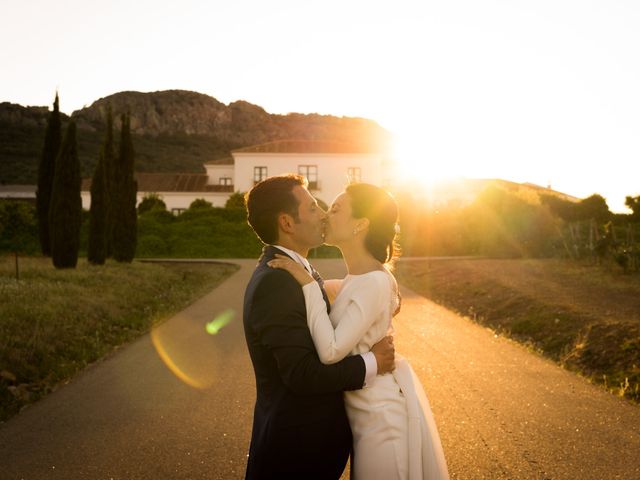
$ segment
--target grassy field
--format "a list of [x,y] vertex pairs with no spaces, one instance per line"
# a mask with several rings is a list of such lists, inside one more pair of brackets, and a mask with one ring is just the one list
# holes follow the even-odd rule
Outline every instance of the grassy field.
[[403,284],[426,297],[476,321],[525,344],[572,370],[579,372],[613,392],[640,402],[640,276],[622,274],[618,269],[558,260],[464,259],[432,259],[397,263],[396,275]]
[[109,262],[103,267],[91,266],[82,258],[76,270],[55,270],[47,258],[20,258],[21,270],[20,281],[16,281],[13,257],[0,257],[0,422],[16,413],[23,406],[45,395],[88,365],[123,344],[148,331],[153,324],[167,318],[210,290],[238,268],[228,264],[151,264],[145,263],[121,264]]

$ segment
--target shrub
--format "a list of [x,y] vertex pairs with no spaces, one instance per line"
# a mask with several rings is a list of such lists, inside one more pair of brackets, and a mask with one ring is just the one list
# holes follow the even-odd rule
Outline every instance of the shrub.
[[245,210],[245,201],[244,194],[240,192],[232,193],[225,203],[225,208],[230,209],[240,209]]
[[139,236],[137,250],[137,257],[163,257],[170,254],[170,249],[166,240],[160,236],[151,234]]
[[166,211],[166,205],[161,196],[155,193],[149,193],[144,196],[142,200],[138,206],[138,214],[141,215],[149,212],[155,210]]

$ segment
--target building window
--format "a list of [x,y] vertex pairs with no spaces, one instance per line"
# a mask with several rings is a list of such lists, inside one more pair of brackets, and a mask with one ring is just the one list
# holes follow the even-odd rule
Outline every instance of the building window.
[[267,167],[265,166],[255,166],[254,169],[254,185],[259,182],[267,178]]
[[318,184],[317,165],[298,165],[298,171],[299,175],[303,176],[307,179],[309,184],[308,186],[309,190],[318,190],[319,185]]
[[350,183],[357,183],[361,182],[361,168],[359,167],[348,167],[348,171],[347,173],[348,179]]
[[232,178],[230,177],[220,177],[219,180],[219,185],[225,185],[227,186],[232,185]]

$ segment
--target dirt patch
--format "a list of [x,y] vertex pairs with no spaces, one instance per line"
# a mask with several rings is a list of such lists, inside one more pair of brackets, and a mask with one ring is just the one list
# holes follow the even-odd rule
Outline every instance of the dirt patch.
[[617,393],[640,402],[640,278],[602,267],[558,260],[462,259],[431,259],[398,262],[396,274],[401,283],[430,299],[530,346],[569,368],[582,373]]

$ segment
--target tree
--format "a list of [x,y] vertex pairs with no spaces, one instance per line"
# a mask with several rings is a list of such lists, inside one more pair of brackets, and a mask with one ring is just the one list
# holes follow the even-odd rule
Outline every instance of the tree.
[[34,209],[32,205],[24,202],[9,201],[0,203],[0,250],[7,250],[13,252],[15,257],[15,264],[16,280],[19,280],[19,270],[18,255],[24,252],[27,245],[31,244],[35,233],[35,223]]
[[547,205],[550,211],[555,215],[567,222],[573,222],[578,220],[579,213],[578,210],[578,203],[567,200],[554,195],[542,194],[540,196],[540,200],[543,205]]
[[50,256],[51,252],[49,224],[49,213],[56,158],[60,149],[62,132],[61,131],[61,119],[59,109],[59,98],[56,91],[53,109],[47,122],[44,144],[40,160],[38,171],[38,183],[36,197],[38,224],[40,244],[42,253],[46,256]]
[[632,210],[632,217],[636,220],[640,220],[640,196],[625,196],[625,204],[628,208]]
[[600,224],[606,223],[611,217],[611,213],[606,202],[605,198],[598,194],[594,194],[580,201],[579,206],[580,217],[584,220],[594,220]]
[[80,192],[81,185],[80,166],[77,150],[75,121],[71,121],[67,128],[61,148],[56,160],[49,215],[49,223],[51,242],[51,254],[54,266],[58,268],[75,268],[77,264],[78,254],[80,243],[80,234],[82,207]]
[[103,163],[105,183],[105,253],[108,258],[112,255],[113,233],[113,203],[114,191],[116,182],[115,173],[116,166],[115,165],[116,160],[114,144],[113,127],[113,119],[111,106],[107,104],[106,132],[101,154]]
[[166,204],[158,194],[154,193],[147,193],[143,198],[138,206],[138,214],[141,215],[152,211],[165,210],[166,212]]
[[90,222],[89,228],[88,249],[87,257],[89,262],[96,265],[104,265],[106,258],[106,245],[107,241],[106,232],[106,215],[107,203],[106,178],[104,160],[104,155],[102,152],[92,178],[91,189]]
[[198,198],[193,201],[189,206],[189,210],[208,210],[213,208],[213,207],[212,203],[205,200],[206,199]]
[[137,239],[137,213],[136,209],[137,195],[137,184],[134,178],[134,159],[135,155],[131,138],[130,127],[130,118],[123,114],[121,118],[122,125],[119,149],[119,154],[115,162],[112,206],[113,236],[113,258],[120,262],[131,262],[135,254]]
[[244,194],[240,192],[235,192],[230,195],[225,204],[225,208],[238,208],[245,209],[245,201]]

